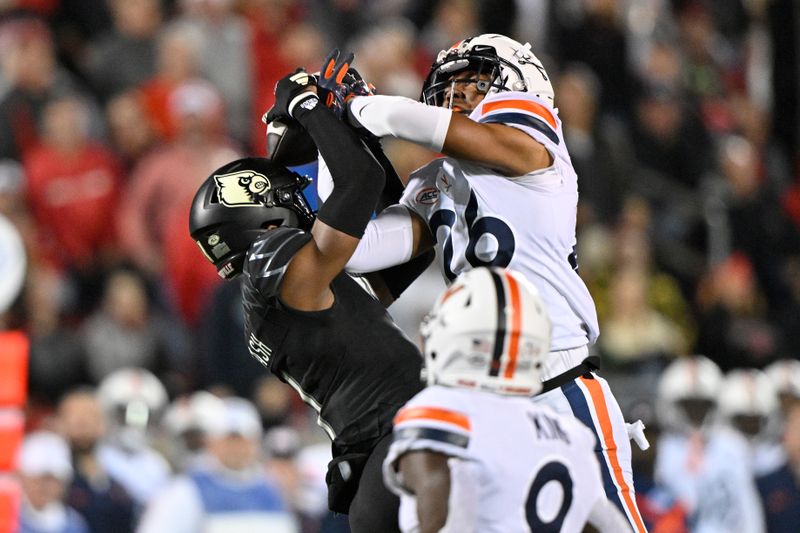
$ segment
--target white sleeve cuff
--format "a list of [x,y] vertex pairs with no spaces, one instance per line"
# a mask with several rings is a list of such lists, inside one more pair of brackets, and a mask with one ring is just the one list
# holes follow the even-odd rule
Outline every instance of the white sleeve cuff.
[[348,108],[348,116],[351,123],[365,128],[378,137],[391,136],[419,144],[440,152],[444,144],[452,114],[452,110],[427,105],[404,97],[396,96],[377,95],[352,98]]
[[362,273],[373,272],[404,263],[411,259],[413,248],[413,232],[411,214],[407,207],[398,204],[387,207],[379,216],[369,222],[357,248],[344,268],[350,273]]

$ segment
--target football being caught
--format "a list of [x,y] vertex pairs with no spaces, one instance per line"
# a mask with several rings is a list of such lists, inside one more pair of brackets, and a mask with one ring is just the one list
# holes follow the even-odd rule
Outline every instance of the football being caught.
[[267,124],[267,158],[286,166],[297,166],[306,164],[317,160],[317,148],[309,133],[295,121],[284,122],[276,120]]

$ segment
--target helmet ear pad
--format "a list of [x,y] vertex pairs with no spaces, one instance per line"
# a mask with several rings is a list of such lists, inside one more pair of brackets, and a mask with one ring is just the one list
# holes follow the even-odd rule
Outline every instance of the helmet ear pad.
[[229,280],[242,272],[245,254],[251,245],[270,227],[284,226],[309,230],[314,222],[315,216],[301,191],[312,181],[308,178],[299,175],[272,161],[262,158],[245,158],[228,163],[211,174],[199,189],[193,201],[189,219],[190,233],[207,258],[217,269],[220,276]]

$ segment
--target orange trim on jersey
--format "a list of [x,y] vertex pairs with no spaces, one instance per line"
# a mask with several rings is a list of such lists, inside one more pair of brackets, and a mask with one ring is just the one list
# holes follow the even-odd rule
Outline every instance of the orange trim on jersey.
[[520,292],[517,280],[507,272],[503,272],[509,291],[509,297],[511,306],[510,327],[508,350],[509,358],[504,374],[504,378],[512,378],[514,374],[516,366],[519,347],[519,342],[521,323],[521,313]]
[[632,499],[631,490],[624,478],[617,454],[617,446],[614,440],[613,430],[604,395],[600,384],[596,379],[579,378],[590,394],[602,435],[603,442],[613,475],[622,495],[623,505],[625,505],[637,528],[637,532],[646,533],[646,529],[638,510]]
[[483,107],[483,114],[500,109],[516,109],[532,113],[543,119],[555,130],[557,129],[556,121],[552,113],[544,106],[535,102],[524,100],[501,100],[484,103]]
[[466,431],[471,431],[471,425],[469,419],[466,415],[456,412],[440,408],[430,407],[410,407],[399,410],[393,421],[395,425],[412,420],[429,420],[448,423],[457,426]]

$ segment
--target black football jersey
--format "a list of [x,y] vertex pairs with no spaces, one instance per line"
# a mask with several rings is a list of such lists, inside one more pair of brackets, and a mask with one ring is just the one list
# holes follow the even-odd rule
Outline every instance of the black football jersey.
[[312,238],[310,233],[295,228],[279,227],[268,231],[250,247],[245,261],[242,287],[247,343],[250,354],[296,390],[305,402],[317,411],[319,423],[337,445],[346,447],[372,441],[391,432],[391,421],[398,408],[422,388],[421,376],[422,357],[416,346],[393,322],[383,305],[372,295],[369,286],[343,272],[332,281],[331,286],[336,300],[330,309],[308,312],[291,309],[278,300],[279,288],[287,266],[297,251]]

